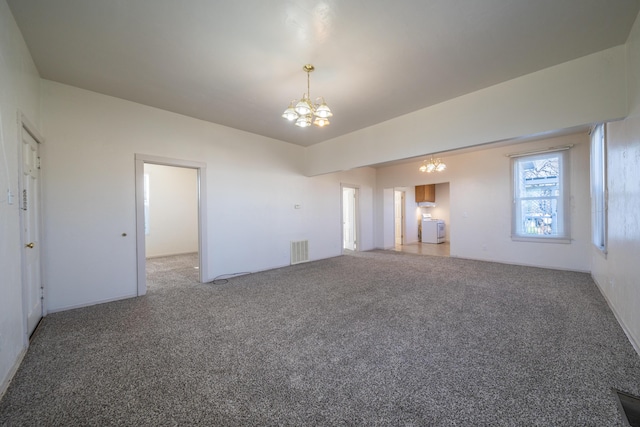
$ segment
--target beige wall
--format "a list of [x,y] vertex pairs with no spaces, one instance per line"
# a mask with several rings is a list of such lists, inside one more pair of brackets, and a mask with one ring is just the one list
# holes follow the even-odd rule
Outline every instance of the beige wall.
[[610,123],[606,128],[607,136],[608,238],[608,252],[605,258],[594,246],[591,251],[591,268],[592,274],[636,349],[640,353],[640,186],[640,14],[627,43],[627,57],[628,63],[630,114],[624,121]]

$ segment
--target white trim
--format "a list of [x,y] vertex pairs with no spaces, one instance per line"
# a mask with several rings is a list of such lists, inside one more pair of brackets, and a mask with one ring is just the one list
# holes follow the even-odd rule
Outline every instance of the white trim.
[[185,255],[193,254],[196,252],[190,251],[186,251],[188,252],[184,252],[168,253],[156,255],[148,256],[147,255],[146,259],[163,258],[162,257],[174,256]]
[[[515,241],[561,243],[571,243],[571,222],[572,218],[571,211],[571,181],[570,177],[571,169],[571,160],[568,153],[563,153],[573,145],[557,148],[519,155],[513,155],[510,161],[512,208],[511,206],[511,240]],[[551,196],[521,197],[518,190],[521,188],[520,165],[530,159],[531,161],[552,157],[552,153],[557,153],[559,170],[558,174],[559,196]],[[528,200],[542,199],[556,199],[556,227],[557,235],[542,235],[520,233],[522,224],[522,212],[520,200]]]
[[550,147],[546,149],[535,150],[526,152],[522,152],[516,153],[506,154],[506,157],[513,158],[522,157],[531,155],[548,153],[552,152],[568,150],[573,147],[573,144],[569,145],[554,147]]
[[360,239],[360,203],[359,198],[360,186],[355,184],[341,183],[340,186],[340,220],[341,238],[340,242],[341,254],[344,254],[344,224],[343,226],[344,218],[344,213],[343,196],[345,188],[350,188],[355,190],[355,207],[354,211],[355,233],[356,237],[355,242],[355,251],[357,252],[361,250]]
[[3,398],[12,380],[20,366],[25,356],[27,351],[27,347],[24,347],[18,355],[14,363],[7,373],[5,377],[0,385],[0,400]]
[[50,309],[49,313],[55,313],[85,307],[117,301],[127,299],[133,298],[137,296],[137,292],[132,294],[127,294],[111,298],[103,299],[104,300],[93,301],[82,303]]
[[599,291],[606,301],[608,306],[613,313],[617,321],[630,342],[636,352],[640,357],[640,343],[635,340],[629,329],[624,322],[619,314],[616,310],[614,305],[608,297],[606,292],[604,292],[603,288],[594,276],[595,275],[591,274],[592,279],[597,286]]
[[[23,155],[23,140],[25,131],[35,140],[38,145],[38,155],[41,160],[40,146],[44,143],[44,139],[36,128],[22,111],[18,110],[17,116],[18,134],[18,162],[18,192],[19,198],[22,193]],[[44,283],[43,251],[42,250],[44,242],[44,219],[42,197],[43,199],[43,192],[42,188],[43,176],[42,168],[39,166],[38,181],[38,226],[39,230],[38,237],[38,246],[37,250],[39,251],[38,262],[40,273],[40,285],[42,289],[41,312],[41,317],[45,317],[47,313],[46,302],[46,287]],[[29,344],[28,310],[28,292],[25,283],[26,272],[25,259],[25,244],[23,231],[24,229],[24,213],[22,209],[19,209],[21,260],[22,309],[23,323],[23,345],[26,350]]]
[[546,269],[550,270],[563,271],[583,273],[589,274],[592,273],[588,270],[584,270],[561,267],[532,263],[513,262],[505,261],[497,261],[493,259],[486,258],[466,257],[462,257],[455,255],[450,255],[450,258],[464,259],[476,261],[480,261],[498,264],[511,265],[515,266],[530,267]]
[[545,243],[564,244],[571,244],[572,240],[571,238],[557,237],[529,237],[517,235],[512,235],[511,238],[512,241],[523,242]]
[[137,281],[137,296],[146,295],[146,255],[144,221],[144,163],[168,166],[189,168],[197,170],[198,192],[198,228],[199,282],[204,283],[210,280],[208,269],[208,245],[207,218],[206,163],[187,160],[135,153],[135,187],[136,227]]

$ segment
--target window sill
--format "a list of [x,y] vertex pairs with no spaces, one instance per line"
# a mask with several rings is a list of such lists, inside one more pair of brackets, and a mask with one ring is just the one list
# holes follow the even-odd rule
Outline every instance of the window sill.
[[512,241],[525,242],[541,243],[564,244],[570,244],[572,240],[571,238],[563,237],[537,237],[525,236],[513,235],[511,237]]

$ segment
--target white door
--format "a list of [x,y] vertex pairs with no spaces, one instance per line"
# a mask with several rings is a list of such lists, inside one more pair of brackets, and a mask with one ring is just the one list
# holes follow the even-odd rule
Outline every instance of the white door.
[[395,245],[398,246],[403,245],[404,241],[403,231],[404,217],[404,191],[394,191],[394,219]]
[[22,260],[23,286],[23,294],[24,304],[27,316],[27,335],[31,334],[44,314],[42,301],[43,295],[40,264],[40,204],[39,179],[40,161],[38,151],[38,142],[23,128],[21,159],[21,167],[20,198],[23,252]]
[[342,203],[343,209],[343,248],[349,250],[356,250],[356,188],[343,187],[343,199]]

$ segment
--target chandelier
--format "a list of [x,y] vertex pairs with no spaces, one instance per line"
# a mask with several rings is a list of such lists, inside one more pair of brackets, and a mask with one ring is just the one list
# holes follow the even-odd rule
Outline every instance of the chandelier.
[[438,158],[434,161],[434,158],[433,160],[432,156],[428,163],[425,159],[420,167],[419,166],[419,171],[421,172],[425,172],[430,173],[435,171],[438,172],[444,171],[446,169],[446,165]]
[[302,69],[307,73],[307,91],[300,100],[292,100],[289,106],[281,116],[290,121],[295,121],[295,125],[303,128],[309,127],[312,123],[320,128],[330,124],[329,119],[333,114],[322,97],[316,98],[315,103],[311,103],[309,86],[310,74],[316,68],[310,64],[305,64]]

